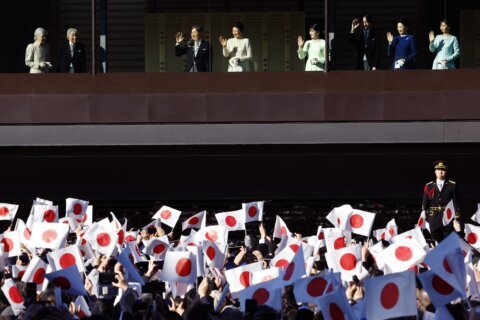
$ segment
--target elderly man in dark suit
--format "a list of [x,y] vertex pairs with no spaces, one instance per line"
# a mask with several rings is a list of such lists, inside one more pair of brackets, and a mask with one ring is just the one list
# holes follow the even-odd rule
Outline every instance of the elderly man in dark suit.
[[354,69],[359,70],[376,70],[378,69],[380,53],[380,38],[375,29],[372,28],[373,18],[368,14],[363,14],[361,24],[358,19],[353,19],[351,30],[348,36],[348,43],[355,45],[354,60]]
[[67,41],[65,41],[60,45],[59,52],[59,60],[57,68],[57,71],[63,73],[86,73],[86,57],[85,46],[81,42],[77,41],[77,29],[73,28],[69,28],[66,35]]
[[184,67],[184,72],[210,72],[212,65],[212,55],[211,46],[209,42],[203,39],[203,28],[197,25],[194,25],[191,30],[191,38],[188,42],[184,42],[185,39],[182,33],[177,33],[176,37],[175,56],[181,56],[187,53],[187,61]]

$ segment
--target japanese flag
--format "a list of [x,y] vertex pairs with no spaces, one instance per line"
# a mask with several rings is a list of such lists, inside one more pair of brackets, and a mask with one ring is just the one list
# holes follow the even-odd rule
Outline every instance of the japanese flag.
[[194,261],[193,256],[190,252],[180,252],[168,251],[165,256],[163,270],[160,276],[161,280],[169,282],[196,283],[196,261]]
[[136,241],[137,237],[139,233],[138,231],[127,231],[125,235],[125,241],[128,242],[132,241]]
[[136,242],[128,242],[126,245],[127,249],[128,247],[130,251],[130,255],[129,258],[134,260],[131,262],[135,263],[141,262],[143,261],[141,253],[138,246]]
[[74,303],[75,305],[75,314],[81,319],[85,317],[90,317],[92,314],[91,310],[84,297],[82,296],[78,296],[75,301]]
[[347,300],[345,292],[342,288],[338,288],[331,293],[325,294],[321,296],[317,299],[317,306],[321,310],[324,320],[336,320],[340,319],[349,320],[357,320]]
[[31,260],[21,280],[22,281],[26,283],[31,282],[33,282],[37,284],[37,288],[41,288],[41,285],[44,283],[46,270],[48,265],[41,259],[37,256],[34,256]]
[[422,211],[419,218],[417,222],[417,226],[421,229],[426,229],[427,223],[426,215],[425,211]]
[[33,226],[30,242],[31,246],[38,248],[46,248],[55,250],[60,248],[64,246],[66,242],[69,231],[69,226],[65,224],[58,223],[54,223],[36,222]]
[[286,235],[291,237],[291,233],[282,218],[280,218],[277,214],[276,218],[273,236],[275,238],[281,238]]
[[225,276],[230,287],[230,291],[233,293],[240,291],[250,286],[253,272],[258,271],[263,269],[261,262],[257,262],[249,264],[238,266],[238,267],[225,271]]
[[1,289],[11,306],[13,311],[14,315],[17,316],[21,313],[21,311],[25,309],[24,304],[24,299],[20,292],[16,286],[14,280],[12,279],[5,279],[4,284]]
[[282,270],[281,277],[280,282],[281,280],[283,287],[291,284],[302,277],[306,274],[305,266],[305,262],[303,254],[303,250],[300,246],[293,258],[286,267]]
[[251,284],[253,285],[268,281],[279,277],[281,273],[281,269],[276,267],[272,267],[274,268],[263,269],[263,270],[256,271],[252,273]]
[[88,261],[90,259],[95,257],[95,255],[90,245],[89,244],[85,244],[85,245],[78,246],[80,253],[84,261]]
[[3,252],[9,256],[7,257],[12,257],[19,256],[21,253],[21,248],[19,235],[17,231],[12,231],[10,232],[5,232],[2,234],[0,234],[0,243],[3,244]]
[[163,241],[159,238],[151,238],[145,245],[143,252],[148,255],[152,257],[156,261],[160,261],[164,260],[164,258],[169,247],[169,243],[164,240]]
[[83,281],[79,272],[76,265],[71,265],[70,267],[44,274],[46,278],[56,286],[62,288],[60,289],[66,293],[76,295],[88,295],[83,285]]
[[89,203],[89,201],[82,200],[73,198],[67,198],[66,201],[66,216],[69,217],[74,218],[77,223],[81,223],[83,220],[87,210]]
[[398,242],[400,239],[409,238],[409,239],[413,239],[418,242],[422,248],[427,249],[428,245],[422,232],[419,226],[415,228],[402,233],[391,239],[391,242],[394,243]]
[[180,216],[181,212],[181,211],[172,208],[167,206],[162,206],[155,214],[152,218],[154,220],[160,218],[162,223],[166,224],[167,225],[172,228],[174,228]]
[[[290,247],[285,247],[284,249],[276,254],[270,262],[270,266],[273,267],[286,268],[291,261],[293,260],[295,253]],[[299,246],[296,250],[298,251],[300,247]]]
[[263,221],[263,215],[264,201],[258,201],[260,202],[256,202],[242,203],[242,209],[244,213],[245,217],[245,222],[259,221]]
[[58,210],[58,206],[56,206],[48,204],[35,204],[33,207],[33,221],[36,222],[58,222],[59,217]]
[[117,234],[106,228],[98,223],[94,223],[91,227],[90,226],[82,237],[96,250],[100,253],[108,256],[113,255],[116,251],[116,247],[118,238]]
[[202,244],[203,251],[207,265],[221,270],[224,266],[227,250],[228,248],[226,244],[216,243],[209,241],[204,241]]
[[389,221],[386,226],[385,236],[385,240],[388,241],[392,238],[396,236],[398,233],[398,229],[396,224],[395,219],[393,219]]
[[472,246],[476,249],[480,249],[480,227],[470,224],[465,224],[465,240]]
[[449,284],[431,270],[426,271],[418,275],[423,287],[426,291],[433,304],[437,307],[443,306],[451,301],[461,297],[461,294],[457,291]]
[[384,250],[382,254],[382,258],[384,259],[384,262],[389,268],[392,272],[399,272],[407,270],[412,267],[422,262],[426,254],[425,250],[421,246],[416,240],[408,238],[403,238],[396,241]]
[[215,215],[216,219],[219,225],[226,227],[228,231],[234,231],[245,230],[245,218],[244,214],[242,210],[237,210],[235,211],[224,212],[216,214]]
[[205,227],[206,225],[206,216],[207,212],[206,211],[202,211],[192,216],[186,220],[182,223],[182,231],[189,228],[200,229]]
[[382,229],[377,229],[373,231],[373,237],[378,241],[385,240],[385,236],[386,228],[380,228]]
[[366,318],[370,320],[384,319],[400,317],[413,316],[417,316],[416,285],[415,272],[408,270],[403,272],[369,278],[365,279],[365,304]]
[[353,275],[356,275],[362,271],[361,250],[361,245],[356,245],[343,248],[330,252],[326,252],[325,256],[328,266],[336,272],[340,272],[342,275],[342,279],[346,281],[351,281]]
[[21,243],[22,244],[29,248],[31,247],[29,241],[31,237],[31,231],[26,227],[25,223],[22,219],[18,219],[16,220],[15,231],[17,231],[18,232],[20,241]]
[[200,229],[197,234],[196,232],[195,238],[195,242],[197,243],[201,243],[206,240],[209,241],[226,244],[228,241],[228,231],[226,227],[217,225],[215,226],[210,226]]
[[375,214],[365,211],[353,209],[351,213],[343,213],[340,216],[341,223],[340,224],[340,228],[344,230],[350,231],[353,233],[359,234],[364,236],[369,237],[373,224],[375,218]]
[[88,205],[85,216],[83,217],[82,221],[82,225],[85,226],[91,226],[93,222],[93,205]]
[[374,260],[379,270],[383,270],[385,266],[383,255],[383,251],[385,250],[381,241],[379,241],[374,245],[369,247],[368,249]]
[[341,216],[347,216],[351,214],[353,210],[351,206],[347,204],[348,205],[343,205],[339,207],[335,207],[326,217],[329,222],[331,222],[334,227],[339,228],[340,228],[341,222]]
[[76,265],[79,272],[84,272],[85,270],[82,256],[77,246],[67,246],[67,247],[60,249],[47,253],[47,258],[49,262],[50,266],[52,266],[54,270],[57,270],[67,268],[72,265]]
[[330,278],[322,275],[317,275],[310,277],[299,279],[294,283],[294,292],[295,298],[297,302],[308,303],[316,303],[319,297],[325,293],[329,293],[333,292],[333,286]]
[[77,230],[78,224],[72,218],[68,217],[66,217],[58,219],[58,223],[67,224],[69,226],[71,233],[75,232],[76,228]]
[[332,251],[347,247],[346,246],[345,241],[345,237],[341,231],[338,231],[334,232],[330,232],[325,235],[325,242],[327,250],[328,251]]
[[21,265],[12,265],[12,274],[13,278],[22,278],[27,268],[27,266]]
[[186,248],[188,252],[192,253],[192,258],[195,263],[197,277],[203,277],[205,274],[205,263],[203,257],[202,248],[199,246],[187,246]]
[[15,204],[1,203],[0,204],[0,220],[10,220],[10,221],[14,219],[17,212],[19,206]]
[[[143,279],[140,275],[137,269],[131,260],[131,256],[132,254],[129,247],[127,245],[117,257],[117,259],[122,265],[125,271],[126,275],[126,279],[130,282],[134,282],[138,283],[143,286],[145,283]],[[164,267],[164,271],[162,272],[165,272],[165,264]]]
[[249,299],[253,299],[257,301],[257,306],[266,305],[276,310],[282,310],[282,292],[281,288],[278,283],[277,278],[271,280],[254,285],[248,287],[238,292],[238,295],[240,303],[240,308],[244,313],[246,309],[246,305],[245,301]]
[[444,226],[448,225],[453,219],[455,216],[455,210],[453,202],[453,200],[450,200],[445,209],[443,213],[442,221]]
[[[477,210],[471,218],[474,221],[478,223],[480,223],[480,203],[478,203],[477,206]],[[1,208],[1,203],[0,206]]]

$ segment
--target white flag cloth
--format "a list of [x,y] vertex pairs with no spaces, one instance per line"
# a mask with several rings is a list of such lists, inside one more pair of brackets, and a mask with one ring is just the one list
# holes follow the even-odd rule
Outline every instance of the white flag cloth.
[[342,276],[342,280],[351,282],[353,275],[358,275],[362,270],[361,251],[361,247],[358,243],[357,245],[351,246],[344,248],[339,249],[334,251],[325,253],[325,257],[329,268],[333,269],[336,272],[340,272]]
[[30,248],[31,247],[29,242],[31,237],[31,231],[26,227],[25,223],[22,219],[18,219],[16,220],[15,231],[17,231],[19,235],[20,242],[28,248]]
[[203,241],[202,246],[203,251],[207,265],[222,270],[224,266],[226,255],[228,247],[226,244],[216,243],[209,241]]
[[443,213],[442,220],[444,226],[448,225],[454,218],[455,216],[455,210],[453,202],[453,200],[450,200],[445,209]]
[[372,232],[374,238],[378,241],[385,240],[385,236],[386,228],[380,228],[382,229],[377,229]]
[[232,211],[219,213],[215,214],[216,219],[219,225],[226,227],[228,231],[234,231],[245,230],[245,219],[244,212],[241,210],[235,210],[237,211]]
[[230,292],[235,293],[248,287],[251,285],[252,273],[256,271],[262,270],[262,262],[256,262],[246,265],[242,265],[225,271],[225,276],[230,287]]
[[21,311],[25,309],[24,304],[24,299],[14,282],[13,279],[5,279],[4,284],[1,289],[11,306],[13,311],[14,315],[17,316],[19,315]]
[[370,320],[376,320],[417,315],[416,284],[415,273],[409,269],[408,271],[370,278],[367,278],[365,282],[365,304],[366,318]]
[[422,248],[427,249],[428,245],[422,232],[419,226],[418,226],[413,229],[404,232],[391,239],[391,242],[394,243],[398,242],[401,239],[407,238],[416,240],[420,245]]
[[3,252],[9,255],[8,256],[8,257],[12,257],[19,256],[21,253],[21,248],[19,235],[17,231],[13,231],[9,232],[5,232],[2,234],[0,234],[0,243],[3,244]]
[[[477,204],[477,209],[473,216],[470,218],[474,221],[478,223],[480,223],[480,203]],[[1,203],[0,205],[1,207]]]
[[21,265],[13,265],[11,266],[12,270],[12,274],[13,278],[22,278],[27,268],[27,266]]
[[328,276],[318,275],[309,277],[300,279],[298,279],[294,284],[294,292],[295,298],[297,302],[308,303],[316,303],[319,297],[325,293],[329,293],[333,292],[333,285],[331,284],[331,280]]
[[385,240],[388,241],[392,238],[396,236],[398,233],[398,228],[394,218],[387,223],[385,233]]
[[30,241],[30,245],[36,248],[46,248],[55,250],[60,248],[64,246],[69,232],[69,226],[65,224],[59,223],[55,223],[37,222],[33,224],[31,237]]
[[317,299],[317,307],[321,310],[324,320],[336,320],[340,319],[349,320],[357,320],[350,305],[347,300],[344,288],[338,288],[331,293],[325,294],[321,296]]
[[228,231],[226,227],[217,225],[215,226],[210,226],[200,229],[195,235],[195,243],[200,244],[204,241],[210,241],[214,242],[227,244],[228,240]]
[[51,272],[45,274],[45,277],[57,287],[60,287],[64,292],[69,293],[75,295],[86,295],[87,293],[83,285],[83,281],[77,268],[76,265],[71,265],[70,267]]
[[439,276],[432,271],[428,270],[423,272],[418,275],[423,287],[427,291],[429,297],[436,308],[443,306],[448,303],[457,298],[461,297],[461,294]]
[[385,249],[381,241],[379,241],[374,245],[369,247],[368,249],[374,260],[379,270],[383,270],[385,266],[383,252]]
[[57,270],[67,268],[72,265],[76,265],[79,272],[84,272],[85,268],[82,256],[77,246],[71,246],[73,245],[47,253],[47,258],[49,262],[50,266],[52,266],[54,270]]
[[100,253],[108,256],[113,255],[116,251],[117,242],[118,238],[117,234],[112,231],[109,222],[107,226],[103,226],[99,223],[95,223],[91,226],[90,226],[82,237],[96,250]]
[[192,258],[195,263],[197,277],[204,277],[205,275],[205,264],[203,256],[202,249],[200,246],[187,246],[186,248],[188,252],[192,253]]
[[353,209],[350,205],[346,204],[348,205],[343,205],[339,207],[336,207],[330,211],[330,212],[326,217],[329,222],[332,223],[333,227],[340,228],[341,222],[341,216],[343,215],[347,215],[347,216],[352,213]]
[[257,306],[266,305],[276,310],[282,310],[282,291],[277,282],[276,278],[269,281],[250,286],[238,292],[238,296],[240,301],[240,308],[244,313],[246,308],[245,301],[249,299],[253,299],[257,301]]
[[472,246],[476,249],[480,249],[480,227],[470,224],[465,224],[465,240]]
[[131,253],[130,249],[127,245],[117,257],[117,259],[122,265],[125,271],[126,275],[126,279],[130,282],[136,282],[143,286],[145,283],[143,279],[140,275],[137,269],[130,259]]
[[37,287],[43,284],[45,277],[46,270],[48,265],[41,259],[37,256],[34,256],[30,262],[21,280],[26,283],[31,282],[37,283]]
[[85,317],[89,317],[93,314],[92,313],[84,297],[82,296],[78,296],[75,301],[74,303],[75,305],[75,314],[81,319]]
[[154,220],[160,218],[162,223],[166,224],[167,225],[172,228],[174,228],[180,216],[181,212],[181,211],[175,209],[167,206],[162,206],[155,214],[152,218]]
[[369,237],[373,224],[375,218],[375,214],[373,213],[356,209],[353,209],[350,213],[345,212],[340,215],[340,229],[350,231],[353,233]]
[[344,235],[343,232],[339,231],[333,231],[335,232],[330,232],[325,234],[325,244],[327,251],[332,251],[347,247],[346,246],[345,241],[346,240]]
[[196,261],[193,261],[193,256],[189,251],[181,252],[167,251],[164,261],[163,269],[160,276],[161,280],[169,282],[196,283]]
[[10,220],[10,221],[14,219],[17,212],[19,206],[15,204],[1,203],[0,204],[0,220]]
[[83,220],[87,210],[89,203],[89,201],[82,200],[73,198],[67,198],[66,201],[66,217],[70,217],[74,219],[77,223],[81,223]]
[[150,256],[156,261],[163,261],[169,246],[168,242],[166,242],[164,238],[160,239],[161,238],[153,238],[148,241],[142,251],[146,254]]
[[293,260],[295,253],[290,247],[284,247],[284,249],[277,253],[270,261],[269,265],[272,267],[286,268],[291,261]]
[[130,252],[130,253],[129,257],[131,261],[133,259],[132,263],[135,263],[142,262],[142,256],[140,251],[136,242],[128,242],[125,247],[129,248]]
[[34,205],[33,206],[33,222],[58,222],[59,217],[58,210],[58,206],[56,206],[48,204],[36,204]]
[[412,267],[422,262],[426,254],[425,250],[421,246],[416,240],[409,238],[402,238],[404,239],[399,239],[392,244],[383,251],[382,256],[384,262],[389,268],[393,272],[399,272],[407,270]]
[[419,218],[417,222],[417,226],[421,229],[426,229],[427,221],[426,216],[426,212],[424,211],[423,210],[420,214]]
[[273,235],[274,238],[281,238],[286,235],[291,236],[291,233],[282,218],[280,218],[277,214],[276,218],[274,230]]
[[242,203],[242,209],[245,215],[245,221],[246,223],[254,221],[263,221],[263,215],[264,201],[260,201],[256,202]]
[[256,271],[252,273],[251,284],[253,285],[271,280],[280,276],[281,270],[280,268],[274,267],[272,268],[265,269],[257,271]]
[[206,226],[206,216],[207,212],[206,211],[202,211],[192,216],[186,220],[182,223],[182,231],[186,229],[191,228],[200,229]]

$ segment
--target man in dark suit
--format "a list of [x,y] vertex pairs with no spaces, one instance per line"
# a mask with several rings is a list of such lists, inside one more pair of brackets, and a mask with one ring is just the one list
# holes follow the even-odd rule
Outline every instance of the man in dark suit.
[[436,180],[428,183],[424,186],[422,208],[428,216],[428,220],[430,225],[430,231],[433,239],[439,242],[447,236],[453,229],[451,223],[446,226],[443,225],[443,221],[442,219],[445,208],[450,201],[453,200],[453,204],[456,212],[455,219],[459,219],[459,206],[458,192],[454,181],[446,179],[447,171],[447,167],[444,161],[436,161],[434,164]]
[[82,43],[77,41],[77,29],[71,28],[67,30],[67,41],[65,41],[60,45],[59,52],[59,60],[57,68],[57,71],[63,73],[86,73],[86,58],[85,47]]
[[183,34],[179,32],[176,36],[175,56],[181,56],[187,53],[187,61],[184,67],[184,72],[210,72],[212,64],[212,55],[211,46],[209,42],[203,39],[203,28],[197,25],[194,25],[191,30],[191,39],[185,43]]
[[[348,36],[348,43],[355,45],[354,60],[354,69],[359,70],[376,70],[378,69],[380,53],[380,37],[376,30],[372,28],[372,17],[368,14],[363,14],[361,23],[360,23],[358,19],[353,19],[351,30]],[[358,27],[362,24],[362,27]]]

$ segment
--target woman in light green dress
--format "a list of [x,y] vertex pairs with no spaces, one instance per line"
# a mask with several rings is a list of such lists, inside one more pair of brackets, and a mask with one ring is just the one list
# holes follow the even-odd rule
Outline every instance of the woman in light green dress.
[[317,24],[315,24],[310,27],[310,32],[309,32],[311,39],[305,42],[302,36],[298,36],[298,55],[299,59],[303,59],[307,58],[306,66],[305,67],[305,71],[325,71],[325,40],[321,39],[320,38],[321,27]]
[[442,20],[440,24],[440,29],[443,34],[435,36],[434,32],[432,30],[429,34],[429,39],[430,41],[429,48],[432,53],[437,53],[433,63],[432,69],[436,70],[451,69],[455,69],[455,61],[460,55],[460,51],[458,41],[456,37],[450,34],[450,27],[447,20]]

